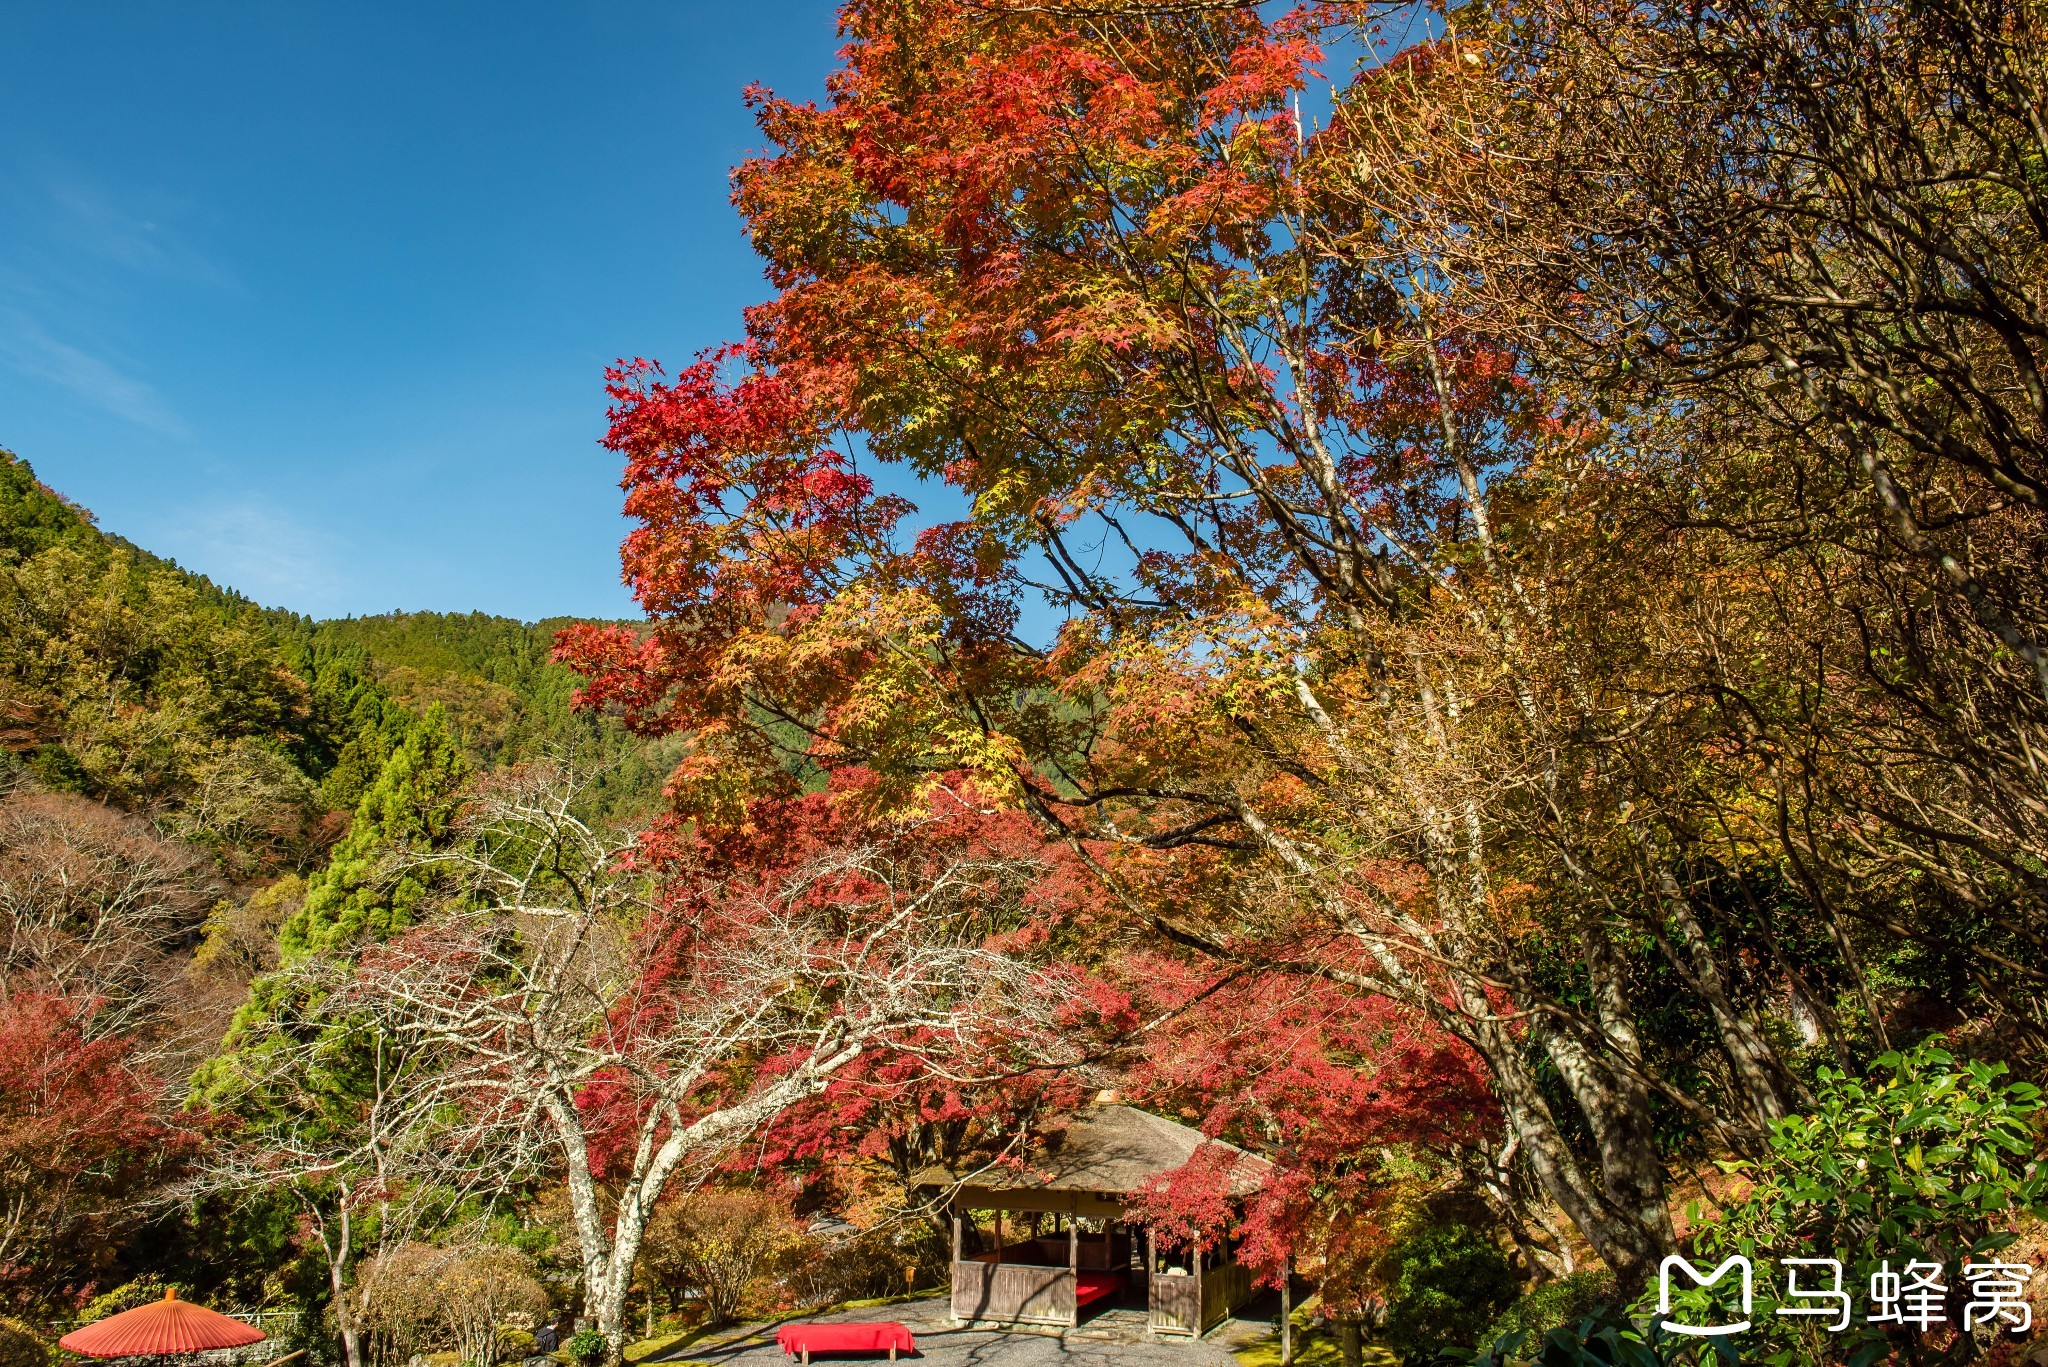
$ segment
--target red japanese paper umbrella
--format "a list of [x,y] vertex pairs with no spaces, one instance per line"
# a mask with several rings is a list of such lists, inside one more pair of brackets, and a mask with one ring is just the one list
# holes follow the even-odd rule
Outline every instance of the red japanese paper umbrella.
[[163,1300],[125,1311],[61,1337],[59,1346],[81,1354],[102,1358],[178,1354],[243,1346],[263,1340],[267,1335],[252,1326],[200,1306],[177,1299],[174,1291],[167,1290]]

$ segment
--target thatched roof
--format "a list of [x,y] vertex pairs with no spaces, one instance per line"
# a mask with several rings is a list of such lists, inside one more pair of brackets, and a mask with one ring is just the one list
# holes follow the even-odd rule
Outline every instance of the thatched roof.
[[[1203,1144],[1215,1144],[1237,1156],[1231,1179],[1232,1194],[1247,1195],[1262,1185],[1271,1171],[1270,1162],[1221,1141],[1208,1139],[1201,1131],[1126,1105],[1100,1102],[1078,1111],[1064,1129],[1051,1134],[1029,1153],[1022,1170],[1004,1169],[980,1172],[966,1179],[975,1187],[990,1191],[1069,1191],[1123,1195],[1140,1191],[1149,1180],[1183,1166]],[[932,1169],[920,1177],[932,1185],[948,1185],[960,1180],[960,1175]]]

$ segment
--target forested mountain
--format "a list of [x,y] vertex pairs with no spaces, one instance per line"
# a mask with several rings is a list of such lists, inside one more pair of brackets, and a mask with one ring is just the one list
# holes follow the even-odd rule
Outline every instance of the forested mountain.
[[362,920],[362,888],[379,880],[376,850],[402,823],[429,766],[436,791],[526,761],[563,761],[590,772],[582,809],[599,820],[642,810],[658,798],[664,755],[611,720],[571,709],[574,677],[547,658],[556,623],[527,624],[479,615],[405,614],[325,622],[266,607],[97,527],[91,515],[41,484],[26,461],[0,450],[0,897],[9,925],[0,949],[0,1040],[10,1046],[0,1093],[0,1296],[17,1309],[46,1308],[125,1281],[144,1267],[175,1268],[182,1227],[157,1223],[150,1243],[130,1244],[142,1214],[116,1215],[126,1197],[147,1188],[193,1138],[150,1098],[178,1099],[193,1067],[218,1048],[250,985],[297,942],[330,938]]
[[[554,635],[569,619],[528,624],[481,614],[404,613],[326,621],[268,608],[96,527],[91,515],[39,483],[27,462],[0,449],[0,545],[5,551],[7,632],[0,642],[0,739],[10,771],[27,771],[45,787],[87,794],[128,808],[185,812],[191,834],[250,869],[304,864],[323,833],[278,825],[285,805],[308,820],[349,809],[370,783],[408,717],[440,708],[456,746],[486,769],[551,753],[614,769],[606,799],[630,806],[658,792],[659,776],[621,726],[571,708],[576,675],[549,660]],[[272,809],[263,833],[233,824],[250,818],[251,785]]]
[[294,617],[286,627],[305,659],[364,661],[387,696],[419,714],[438,706],[457,745],[481,768],[500,767],[547,755],[573,755],[602,770],[591,794],[611,814],[642,810],[655,799],[679,748],[673,743],[653,744],[634,738],[613,721],[571,707],[578,676],[550,659],[556,634],[574,619],[562,618],[526,623],[480,613],[454,614],[418,612],[312,622]]

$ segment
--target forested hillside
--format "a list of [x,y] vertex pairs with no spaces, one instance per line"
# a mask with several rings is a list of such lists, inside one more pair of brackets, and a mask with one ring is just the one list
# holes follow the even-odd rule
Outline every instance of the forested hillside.
[[[553,638],[569,619],[526,623],[479,614],[402,613],[324,621],[266,607],[96,527],[91,515],[40,484],[26,461],[0,449],[0,543],[7,555],[4,726],[0,734],[11,767],[32,773],[40,784],[138,808],[187,810],[195,833],[222,847],[255,834],[228,825],[248,804],[224,804],[229,792],[267,783],[265,801],[305,801],[307,815],[348,810],[373,778],[404,718],[440,708],[452,740],[475,763],[487,769],[551,753],[617,770],[605,791],[620,804],[643,802],[658,792],[659,774],[620,727],[570,706],[578,677],[550,660]],[[279,847],[270,859],[301,866],[307,851]]]
[[347,787],[318,791],[352,743],[374,755],[388,700],[359,653],[313,659],[291,645],[254,604],[98,530],[88,516],[40,487],[28,465],[9,455],[0,467],[5,565],[4,711],[7,769],[53,792],[76,794],[161,818],[183,839],[207,847],[230,878],[305,864],[332,835],[319,818],[352,800]]
[[[610,721],[570,708],[573,675],[547,661],[554,625],[425,613],[320,623],[259,604],[96,527],[90,514],[41,485],[27,461],[0,451],[0,903],[9,921],[0,949],[0,1070],[0,1296],[18,1310],[54,1307],[179,1263],[175,1245],[190,1229],[125,1204],[154,1183],[198,1136],[176,1113],[191,1069],[219,1047],[253,980],[276,966],[291,925],[317,921],[376,871],[375,851],[423,765],[439,765],[446,785],[526,761],[565,761],[590,772],[583,808],[599,819],[644,809],[658,797],[663,757]],[[145,1226],[154,1244],[129,1242]]]
[[547,619],[529,624],[489,615],[418,612],[308,623],[294,618],[288,626],[305,657],[365,659],[385,694],[416,713],[439,707],[456,742],[480,767],[499,767],[551,755],[573,755],[601,770],[591,793],[607,814],[644,813],[656,797],[681,747],[633,738],[615,722],[571,706],[579,676],[550,658],[555,637],[572,619]]

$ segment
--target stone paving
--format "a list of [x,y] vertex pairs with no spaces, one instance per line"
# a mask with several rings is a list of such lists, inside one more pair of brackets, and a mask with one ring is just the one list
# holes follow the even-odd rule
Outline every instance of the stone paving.
[[[917,1339],[919,1353],[906,1360],[936,1367],[1234,1367],[1229,1344],[1266,1332],[1267,1326],[1237,1322],[1222,1326],[1202,1341],[1172,1340],[1149,1342],[1143,1338],[1143,1316],[1132,1312],[1107,1311],[1065,1335],[955,1328],[944,1296],[815,1316],[813,1322],[897,1321],[909,1327]],[[775,1324],[677,1349],[666,1361],[713,1364],[717,1367],[769,1367],[790,1362],[774,1344]],[[883,1354],[814,1355],[814,1363],[887,1362]]]

